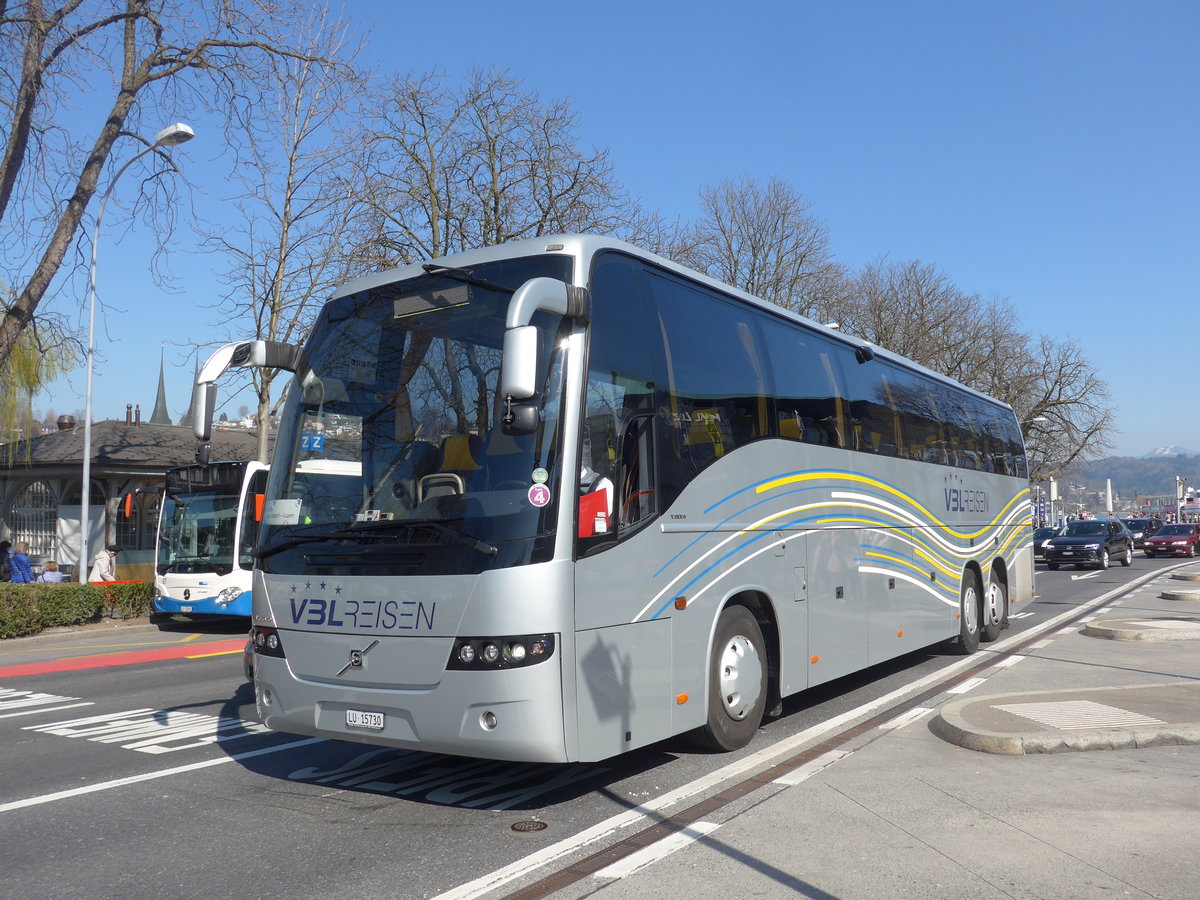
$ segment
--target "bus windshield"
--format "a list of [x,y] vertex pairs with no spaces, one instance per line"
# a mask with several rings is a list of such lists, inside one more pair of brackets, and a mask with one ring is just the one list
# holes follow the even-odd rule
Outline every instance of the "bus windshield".
[[542,276],[570,281],[570,257],[546,255],[498,261],[474,267],[470,272],[432,273],[351,293],[327,303],[305,350],[305,362],[291,387],[276,446],[259,549],[260,566],[268,572],[338,571],[347,574],[460,574],[545,560],[551,555],[560,471],[559,426],[563,363],[561,344],[568,324],[555,315],[539,311],[531,321],[539,330],[539,426],[531,435],[509,436],[500,429],[505,402],[498,392],[505,318],[512,291],[531,278]]
[[[162,514],[158,566],[159,574],[208,571],[227,575],[233,569],[235,550],[235,528],[238,516],[239,495],[236,489],[226,492],[216,492],[209,490],[166,494]],[[248,568],[252,560],[247,547],[240,562]]]

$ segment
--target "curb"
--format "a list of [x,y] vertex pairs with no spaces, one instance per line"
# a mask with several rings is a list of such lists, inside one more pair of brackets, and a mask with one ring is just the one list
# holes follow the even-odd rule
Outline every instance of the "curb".
[[1086,624],[1082,630],[1083,634],[1091,637],[1123,641],[1164,642],[1171,641],[1200,640],[1200,618],[1192,617],[1175,617],[1170,616],[1133,620],[1115,620],[1099,621]]
[[1044,725],[1041,730],[1006,731],[976,727],[970,724],[968,709],[981,706],[988,712],[1005,703],[1035,702],[1047,698],[1093,698],[1097,700],[1126,700],[1137,699],[1130,692],[1155,692],[1157,699],[1168,699],[1193,711],[1200,707],[1200,683],[1171,683],[1080,690],[1025,692],[955,701],[944,706],[930,724],[931,730],[943,740],[972,750],[1000,755],[1020,755],[1097,750],[1130,749],[1172,745],[1200,745],[1200,722],[1163,723],[1090,728],[1070,732]]
[[50,629],[36,634],[0,640],[0,649],[7,647],[21,645],[27,646],[64,640],[82,639],[102,635],[108,635],[119,630],[132,632],[159,631],[160,626],[147,622],[143,616],[136,619],[122,620],[102,619],[98,622],[82,626],[63,627],[56,629]]
[[1200,600],[1200,591],[1162,591],[1159,597],[1163,599],[1181,601],[1195,601]]

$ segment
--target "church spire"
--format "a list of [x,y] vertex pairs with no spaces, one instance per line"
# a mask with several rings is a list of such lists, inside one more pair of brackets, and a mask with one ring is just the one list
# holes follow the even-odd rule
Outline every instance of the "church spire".
[[[181,426],[192,427],[194,418],[193,400],[192,395],[189,395],[189,405],[185,413],[178,423]],[[196,358],[193,385],[199,374],[199,362]]]
[[167,406],[166,398],[164,360],[161,349],[160,351],[160,370],[158,392],[153,412],[149,420],[150,424],[170,425],[171,421]]

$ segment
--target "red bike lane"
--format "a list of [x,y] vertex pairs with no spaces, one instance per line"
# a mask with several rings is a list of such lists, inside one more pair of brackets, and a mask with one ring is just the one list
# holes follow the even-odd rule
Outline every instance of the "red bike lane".
[[194,659],[242,652],[246,641],[245,636],[231,639],[191,643],[176,643],[170,646],[133,650],[118,649],[87,655],[35,661],[31,662],[0,665],[0,679],[51,673],[120,666],[174,659]]

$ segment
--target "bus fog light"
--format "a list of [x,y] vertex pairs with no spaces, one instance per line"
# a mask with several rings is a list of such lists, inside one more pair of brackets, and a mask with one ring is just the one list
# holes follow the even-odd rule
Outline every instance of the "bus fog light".
[[481,726],[486,730],[490,731],[495,729],[498,723],[496,715],[492,712],[489,711],[482,714],[480,718]]
[[532,656],[537,657],[545,655],[548,651],[548,645],[546,641],[542,640],[537,640],[532,643],[530,650]]
[[481,659],[486,663],[491,664],[497,662],[500,658],[500,649],[493,643],[486,643],[482,649],[481,654]]
[[268,650],[275,651],[279,650],[280,642],[277,634],[271,633],[266,638],[266,645]]
[[462,663],[469,664],[473,662],[477,656],[473,645],[467,643],[460,646],[458,653],[458,658]]

